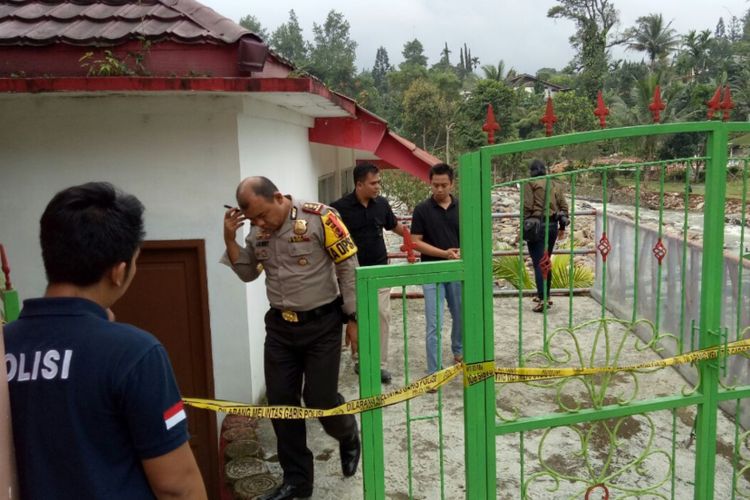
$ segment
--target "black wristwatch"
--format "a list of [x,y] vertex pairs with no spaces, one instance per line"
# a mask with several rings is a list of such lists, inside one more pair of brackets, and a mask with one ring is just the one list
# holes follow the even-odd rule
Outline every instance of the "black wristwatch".
[[356,322],[357,321],[357,317],[356,312],[355,312],[348,315],[347,316],[348,321],[352,321]]

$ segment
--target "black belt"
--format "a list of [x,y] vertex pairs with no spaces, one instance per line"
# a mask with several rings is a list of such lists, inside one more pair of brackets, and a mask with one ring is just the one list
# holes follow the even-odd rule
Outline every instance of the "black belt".
[[305,323],[321,317],[334,311],[339,308],[339,301],[338,299],[313,309],[305,311],[295,311],[284,309],[284,310],[272,307],[271,310],[278,316],[285,321],[291,323]]

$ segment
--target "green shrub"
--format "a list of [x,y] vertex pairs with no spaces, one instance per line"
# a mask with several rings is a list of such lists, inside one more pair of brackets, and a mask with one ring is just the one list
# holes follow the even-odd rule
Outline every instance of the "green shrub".
[[514,256],[498,256],[493,259],[493,277],[497,280],[507,280],[514,288],[531,289],[534,287],[529,271],[522,257],[513,255]]
[[[572,260],[570,255],[557,254],[552,257],[552,288],[570,288],[570,268]],[[592,286],[594,281],[594,270],[584,265],[578,264],[573,266],[573,288],[588,288]]]

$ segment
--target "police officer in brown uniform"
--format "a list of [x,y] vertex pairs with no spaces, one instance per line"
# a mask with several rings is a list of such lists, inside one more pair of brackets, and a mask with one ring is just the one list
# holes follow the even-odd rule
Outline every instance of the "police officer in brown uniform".
[[[267,295],[271,306],[265,317],[266,336],[264,350],[265,377],[269,405],[300,405],[300,396],[309,408],[330,408],[344,402],[337,390],[341,349],[341,330],[342,318],[347,322],[346,342],[355,352],[357,344],[354,285],[354,273],[357,266],[356,249],[345,226],[330,208],[320,203],[307,203],[282,194],[270,180],[264,177],[252,177],[241,181],[236,193],[239,209],[228,209],[224,217],[224,234],[226,253],[222,259],[245,283],[254,280],[265,270]],[[276,500],[311,496],[313,488],[313,455],[306,446],[305,420],[273,419],[279,459],[284,475],[282,486],[260,498]],[[326,432],[338,440],[343,474],[351,477],[356,471],[360,454],[360,445],[356,421],[353,415],[341,415],[319,419]],[[248,219],[252,226],[243,248],[236,241],[236,230]]]

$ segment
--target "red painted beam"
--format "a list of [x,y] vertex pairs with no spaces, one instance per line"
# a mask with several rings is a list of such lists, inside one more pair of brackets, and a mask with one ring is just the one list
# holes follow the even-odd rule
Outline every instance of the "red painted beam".
[[367,120],[362,120],[359,115],[355,118],[316,118],[314,127],[309,132],[309,141],[318,143],[373,152],[377,149],[387,131],[386,123]]
[[429,168],[438,161],[431,163],[428,157],[432,157],[427,153],[418,149],[411,149],[401,140],[397,140],[392,132],[384,136],[383,140],[374,152],[375,155],[402,170],[426,182],[429,182]]
[[409,173],[426,182],[428,181],[430,167],[440,161],[436,158],[412,143],[388,130],[386,122],[358,107],[356,118],[316,118],[314,127],[309,131],[309,140],[312,142],[367,151],[375,154],[380,160],[379,164],[385,164]]
[[343,109],[352,116],[356,115],[357,106],[353,100],[329,90],[320,81],[310,78],[259,78],[247,77],[225,78],[197,77],[128,77],[115,76],[111,77],[62,77],[0,78],[0,92],[19,93],[63,92],[162,92],[166,91],[233,92],[265,92],[308,93],[318,95],[330,101]]

